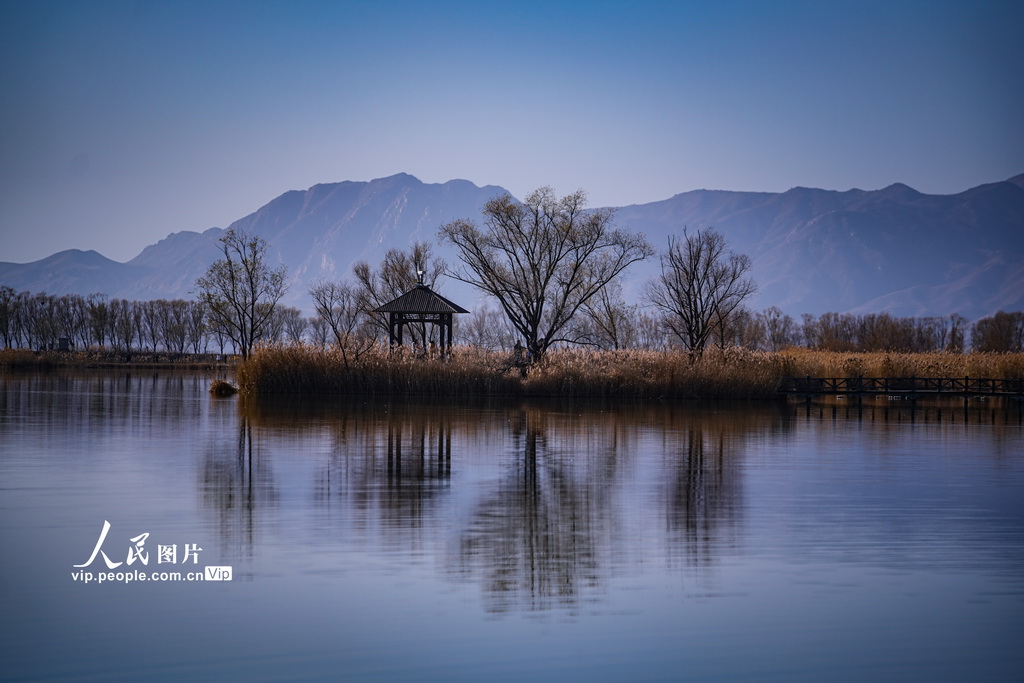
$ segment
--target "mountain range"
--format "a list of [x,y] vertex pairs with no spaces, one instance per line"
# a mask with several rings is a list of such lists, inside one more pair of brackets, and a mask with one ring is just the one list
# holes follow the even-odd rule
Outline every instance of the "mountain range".
[[[837,312],[888,312],[902,317],[959,314],[973,320],[1001,310],[1024,310],[1024,175],[949,195],[926,195],[900,183],[875,191],[835,191],[797,187],[782,193],[695,190],[662,201],[616,208],[616,226],[645,233],[657,250],[665,250],[670,235],[712,226],[725,237],[731,250],[751,256],[758,291],[749,307],[758,310],[775,305],[790,314]],[[438,227],[460,217],[478,221],[485,202],[506,190],[459,180],[427,185],[407,173],[370,181],[323,184],[285,193],[228,226],[268,240],[270,261],[287,265],[292,283],[283,303],[313,312],[306,290],[313,280],[349,277],[354,263],[363,259],[375,267],[391,247],[405,248],[417,241],[429,241],[450,266],[460,265],[453,251],[436,243]],[[172,233],[125,263],[113,261],[94,251],[67,250],[30,264],[0,263],[0,283],[20,291],[88,294],[96,292],[130,299],[191,298],[195,281],[218,256],[220,227],[201,232],[187,231]],[[633,267],[626,278],[627,299],[636,299],[640,284],[659,272],[657,258]],[[442,292],[470,309],[477,296],[467,286],[447,278],[439,285]]]

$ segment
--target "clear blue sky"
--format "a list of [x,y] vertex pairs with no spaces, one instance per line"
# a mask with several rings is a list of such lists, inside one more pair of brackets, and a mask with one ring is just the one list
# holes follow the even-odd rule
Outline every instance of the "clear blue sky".
[[224,227],[285,191],[324,182],[371,179],[406,171],[429,183],[461,178],[505,187],[518,197],[543,184],[563,194],[583,187],[594,206],[645,203],[697,188],[780,191],[796,186],[877,189],[898,181],[929,193],[950,193],[1024,172],[1024,6],[1019,0],[740,2],[736,1],[420,2],[173,2],[0,0],[0,261],[28,262],[67,248],[93,249],[122,262],[173,231]]

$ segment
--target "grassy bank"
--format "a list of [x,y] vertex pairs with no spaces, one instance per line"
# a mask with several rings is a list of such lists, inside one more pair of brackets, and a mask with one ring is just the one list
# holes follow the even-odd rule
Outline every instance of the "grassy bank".
[[1024,378],[1024,354],[854,354],[811,351],[799,349],[773,353],[740,350],[710,351],[692,366],[685,351],[606,351],[572,350],[552,351],[523,377],[508,355],[462,346],[447,360],[390,357],[385,353],[368,353],[355,362],[335,350],[303,346],[262,347],[238,366],[237,379],[241,392],[252,394],[340,394],[365,395],[590,397],[643,399],[658,398],[725,398],[758,399],[774,397],[780,378],[787,376],[844,377],[961,377]]

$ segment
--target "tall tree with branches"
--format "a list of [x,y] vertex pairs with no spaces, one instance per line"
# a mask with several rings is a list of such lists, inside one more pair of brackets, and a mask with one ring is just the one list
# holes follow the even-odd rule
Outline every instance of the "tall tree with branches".
[[563,331],[576,313],[628,266],[653,255],[654,251],[643,236],[613,228],[613,210],[585,210],[586,194],[581,190],[559,199],[550,187],[542,187],[529,195],[523,204],[506,194],[491,200],[483,207],[483,228],[468,220],[458,220],[441,227],[440,237],[455,246],[465,267],[449,274],[454,278],[472,285],[495,298],[535,359],[539,359],[553,343],[572,340],[563,337]]
[[230,229],[220,238],[222,257],[210,265],[206,273],[196,280],[198,299],[206,308],[214,328],[222,330],[234,343],[238,352],[246,359],[254,346],[264,335],[277,305],[287,289],[287,268],[283,265],[272,269],[266,262],[267,242],[259,237]]
[[681,240],[670,236],[667,252],[661,256],[661,274],[648,283],[645,292],[647,300],[664,314],[665,323],[690,352],[691,362],[700,357],[714,331],[732,317],[744,301],[756,291],[756,284],[747,276],[752,261],[746,256],[728,250],[725,238],[711,227],[691,233],[685,230]]

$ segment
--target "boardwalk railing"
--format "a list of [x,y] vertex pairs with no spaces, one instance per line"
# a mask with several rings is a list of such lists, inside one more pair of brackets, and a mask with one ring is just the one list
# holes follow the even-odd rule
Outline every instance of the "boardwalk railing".
[[929,395],[992,396],[1024,397],[1024,379],[963,378],[932,378],[898,377],[869,378],[865,377],[843,378],[787,377],[780,380],[779,393],[806,396],[829,394],[842,395],[899,395],[910,397]]

